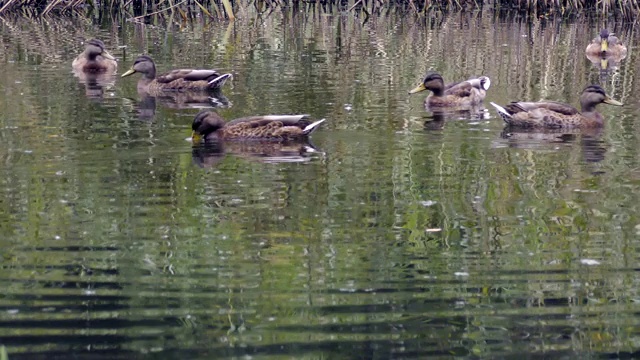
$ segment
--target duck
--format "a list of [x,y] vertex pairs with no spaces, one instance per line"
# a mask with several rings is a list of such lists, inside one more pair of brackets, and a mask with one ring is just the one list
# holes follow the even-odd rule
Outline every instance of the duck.
[[218,90],[233,75],[229,74],[221,74],[215,70],[211,69],[175,69],[156,77],[156,68],[155,63],[151,57],[146,55],[143,55],[136,58],[132,67],[120,76],[123,77],[129,76],[135,73],[141,73],[142,77],[137,84],[138,92],[154,95],[172,91],[205,91]]
[[597,85],[589,85],[583,91],[580,97],[581,111],[570,105],[565,103],[551,101],[529,102],[513,102],[503,107],[492,102],[491,105],[495,107],[500,115],[507,124],[514,127],[555,129],[560,128],[598,128],[604,126],[604,120],[601,114],[596,111],[596,106],[602,103],[618,106],[622,106],[622,103],[609,97],[601,86]]
[[74,71],[86,73],[96,73],[115,72],[117,68],[117,61],[105,48],[104,43],[98,39],[91,39],[85,42],[85,50],[73,60],[72,67]]
[[489,88],[491,83],[490,78],[486,76],[482,76],[451,84],[445,85],[443,78],[438,72],[428,72],[421,84],[409,91],[409,95],[426,90],[433,92],[425,100],[425,106],[439,108],[468,106],[472,106],[480,104],[486,96],[486,92]]
[[601,31],[598,37],[594,38],[585,50],[587,55],[595,55],[605,57],[612,56],[616,56],[622,58],[626,57],[627,47],[620,43],[618,38],[616,37],[614,33],[609,33],[608,29],[604,28]]
[[202,110],[194,118],[192,125],[192,140],[194,143],[205,142],[212,142],[228,140],[261,140],[280,141],[303,140],[313,133],[326,119],[322,119],[314,122],[311,121],[309,115],[277,115],[253,116],[240,118],[227,122],[217,113],[209,110]]

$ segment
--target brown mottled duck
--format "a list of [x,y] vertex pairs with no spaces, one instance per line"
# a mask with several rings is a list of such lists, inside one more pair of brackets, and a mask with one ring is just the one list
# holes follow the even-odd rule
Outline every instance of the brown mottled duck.
[[215,112],[205,110],[200,112],[196,115],[192,124],[192,139],[194,143],[202,141],[235,140],[265,140],[280,141],[305,139],[323,123],[325,119],[312,122],[307,115],[277,115],[255,116],[240,118],[226,122]]
[[425,106],[438,108],[471,106],[480,104],[486,96],[486,91],[489,89],[491,82],[488,76],[484,76],[446,85],[441,75],[435,72],[428,72],[422,83],[410,91],[409,94],[420,92],[429,89],[432,93],[425,100]]
[[605,57],[612,56],[616,56],[622,59],[626,56],[627,49],[624,45],[620,43],[618,38],[613,33],[609,33],[608,29],[602,29],[599,36],[593,39],[591,43],[587,47],[585,51],[587,55],[595,55]]
[[155,64],[152,58],[143,54],[136,59],[131,69],[124,73],[122,77],[128,76],[137,72],[143,74],[137,86],[139,92],[145,92],[153,95],[171,91],[207,91],[219,89],[233,75],[229,74],[221,74],[212,69],[175,69],[156,77],[156,69]]
[[90,39],[85,44],[85,49],[82,54],[75,58],[72,63],[72,67],[76,72],[93,73],[115,72],[117,68],[117,63],[115,58],[106,50],[103,41],[96,39]]
[[596,106],[601,103],[619,106],[623,104],[609,97],[605,92],[603,88],[597,85],[590,85],[585,88],[580,97],[581,110],[579,111],[574,107],[568,104],[552,101],[528,102],[512,102],[504,107],[498,105],[492,102],[491,103],[497,110],[499,114],[508,125],[516,127],[537,128],[596,128],[604,126],[604,120],[601,114],[596,111]]

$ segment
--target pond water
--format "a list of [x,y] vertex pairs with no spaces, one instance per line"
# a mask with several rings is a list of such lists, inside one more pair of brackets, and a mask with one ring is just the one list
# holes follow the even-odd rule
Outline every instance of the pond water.
[[[258,16],[250,12],[234,24],[213,22],[92,24],[78,19],[1,19],[0,131],[1,210],[0,340],[12,359],[133,359],[290,358],[303,359],[404,358],[603,358],[636,356],[640,343],[640,278],[640,162],[638,68],[635,41],[640,36],[631,24],[608,23],[630,50],[626,58],[605,73],[584,56],[585,47],[604,24],[579,20],[564,22],[496,16],[490,12],[419,17],[392,13],[366,19],[353,13],[301,12],[286,10]],[[507,132],[493,108],[472,116],[463,113],[434,116],[423,108],[424,93],[407,95],[430,68],[452,81],[484,74],[493,79],[485,103],[547,99],[576,103],[585,85],[598,82],[625,107],[599,106],[607,121],[602,131],[569,134]],[[220,95],[191,104],[182,99],[159,99],[140,96],[136,90],[137,75],[96,84],[83,83],[71,73],[70,63],[81,50],[83,39],[99,36],[120,62],[118,74],[125,72],[138,54],[151,54],[160,69],[210,66],[235,75]],[[249,115],[303,113],[328,120],[311,138],[314,153],[294,146],[231,144],[224,154],[198,151],[188,142],[193,116],[203,107],[216,106],[226,120]]]

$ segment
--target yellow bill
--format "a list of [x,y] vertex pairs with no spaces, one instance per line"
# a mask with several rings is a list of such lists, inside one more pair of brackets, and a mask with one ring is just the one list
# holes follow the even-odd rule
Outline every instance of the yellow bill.
[[122,73],[121,77],[124,77],[134,74],[136,71],[132,68],[130,69],[123,74]]
[[422,83],[413,89],[409,91],[409,94],[417,93],[418,92],[425,91],[426,89],[424,83]]
[[202,138],[202,136],[198,133],[194,131],[192,133],[192,141],[194,144],[199,143],[201,142]]
[[114,60],[115,62],[116,58],[112,56],[109,52],[105,50],[105,51],[102,52],[102,56],[110,60]]
[[607,52],[608,50],[608,40],[605,39],[601,41],[601,51],[603,52]]
[[623,106],[623,103],[622,103],[607,96],[603,102],[612,105],[619,106]]

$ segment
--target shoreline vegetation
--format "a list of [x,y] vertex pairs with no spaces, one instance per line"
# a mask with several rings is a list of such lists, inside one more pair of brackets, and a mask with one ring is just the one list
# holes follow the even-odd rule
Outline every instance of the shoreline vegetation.
[[129,21],[145,22],[151,16],[178,16],[185,21],[202,15],[215,20],[242,18],[252,8],[251,12],[268,13],[279,8],[291,8],[304,11],[320,10],[324,12],[356,12],[364,16],[377,15],[393,10],[408,14],[421,15],[436,11],[473,11],[490,8],[496,11],[505,11],[538,18],[559,16],[568,17],[587,13],[592,16],[632,19],[640,14],[640,0],[413,0],[309,0],[305,1],[291,0],[101,0],[0,0],[0,15],[17,15],[34,17],[47,16],[76,16],[89,18],[96,17],[119,17]]

